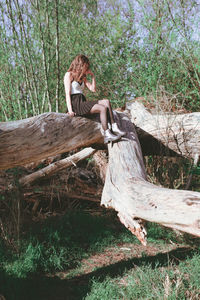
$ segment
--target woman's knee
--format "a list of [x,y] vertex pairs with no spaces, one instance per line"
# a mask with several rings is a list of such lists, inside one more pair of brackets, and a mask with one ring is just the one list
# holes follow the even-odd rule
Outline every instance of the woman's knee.
[[106,109],[107,109],[104,105],[100,104],[95,104],[92,108],[90,112],[93,113],[106,113]]
[[107,107],[104,105],[100,105],[100,113],[106,114],[107,110]]
[[104,100],[100,100],[99,103],[104,106],[109,107],[110,105],[110,101],[107,99],[102,99]]

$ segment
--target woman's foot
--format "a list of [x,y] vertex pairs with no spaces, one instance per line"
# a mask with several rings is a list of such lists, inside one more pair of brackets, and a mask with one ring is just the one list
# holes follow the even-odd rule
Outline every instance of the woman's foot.
[[113,134],[110,130],[111,129],[106,129],[108,130],[105,130],[103,134],[104,138],[104,143],[107,144],[107,143],[119,140],[121,137],[121,136]]
[[118,123],[113,123],[112,126],[112,132],[116,135],[120,136],[121,137],[125,135],[127,133],[125,132],[120,130],[117,124]]

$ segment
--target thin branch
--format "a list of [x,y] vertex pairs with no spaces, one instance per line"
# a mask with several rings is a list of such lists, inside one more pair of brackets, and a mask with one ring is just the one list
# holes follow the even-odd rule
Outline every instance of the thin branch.
[[[39,27],[41,42],[42,48],[42,52],[43,66],[45,77],[45,93],[47,97],[48,107],[49,105],[49,110],[51,113],[52,109],[49,95],[49,91],[48,74],[46,58],[46,53],[45,48],[44,37],[42,29],[42,27],[40,19],[39,10],[40,12],[39,4],[38,0],[36,0],[36,4],[39,18]],[[42,107],[41,112],[44,112],[44,103],[42,103]],[[44,99],[45,101],[45,98]]]
[[59,4],[59,0],[56,0],[56,57],[57,73],[57,77],[56,94],[56,112],[58,112],[59,106],[59,93],[60,77],[60,66],[59,49],[59,19],[58,10]]
[[53,163],[44,168],[37,171],[20,179],[19,182],[20,184],[24,185],[24,186],[29,184],[40,178],[45,177],[48,175],[51,175],[55,173],[71,166],[82,160],[87,158],[94,154],[97,150],[94,149],[90,147],[91,148],[86,148],[75,154],[71,156],[61,160]]

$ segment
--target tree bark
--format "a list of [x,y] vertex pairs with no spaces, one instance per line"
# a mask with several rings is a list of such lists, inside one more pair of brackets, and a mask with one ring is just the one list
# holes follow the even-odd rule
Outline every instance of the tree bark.
[[[81,147],[85,147],[95,143],[103,145],[103,140],[99,131],[100,125],[96,122],[90,119],[76,117],[71,119],[67,114],[52,113],[44,113],[44,114],[27,119],[11,122],[0,122],[0,169],[7,169],[15,166],[22,165],[32,162],[36,162],[41,159]],[[131,107],[132,121],[138,126],[137,131],[142,147],[143,155],[158,154],[165,151],[168,156],[170,153],[178,154],[188,158],[195,158],[200,152],[200,113],[170,116],[160,115],[151,115],[143,106],[138,103],[133,103]]]

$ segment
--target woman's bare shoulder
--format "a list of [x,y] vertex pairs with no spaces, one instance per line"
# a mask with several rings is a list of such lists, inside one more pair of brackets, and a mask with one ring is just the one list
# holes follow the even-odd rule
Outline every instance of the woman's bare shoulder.
[[72,80],[72,76],[71,72],[66,72],[64,76],[64,82],[66,80],[70,80],[71,81]]

